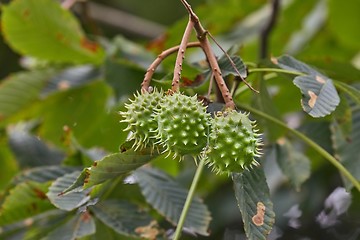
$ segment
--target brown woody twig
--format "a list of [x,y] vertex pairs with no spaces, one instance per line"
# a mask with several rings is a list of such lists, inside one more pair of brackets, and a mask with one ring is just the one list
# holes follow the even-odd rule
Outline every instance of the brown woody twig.
[[[168,49],[159,54],[158,56],[148,68],[145,74],[144,79],[141,85],[141,91],[144,92],[148,92],[149,90],[150,83],[153,75],[155,71],[162,61],[168,56],[174,53],[179,51],[180,47],[180,45]],[[200,43],[198,42],[191,42],[186,45],[186,48],[199,47],[200,47]]]
[[185,52],[187,44],[189,41],[192,29],[194,25],[194,24],[189,18],[189,20],[182,38],[177,55],[173,74],[172,87],[172,91],[174,92],[178,92],[179,90],[179,85],[181,76],[182,68],[183,61],[185,57]]
[[223,98],[225,102],[226,107],[231,109],[235,109],[235,104],[233,100],[229,90],[222,76],[221,70],[219,66],[215,55],[206,36],[208,32],[204,29],[200,22],[199,18],[197,16],[193,11],[191,7],[186,0],[181,0],[181,1],[189,13],[190,19],[194,24],[194,28],[197,34],[197,37],[205,54],[207,58],[217,84],[221,92]]

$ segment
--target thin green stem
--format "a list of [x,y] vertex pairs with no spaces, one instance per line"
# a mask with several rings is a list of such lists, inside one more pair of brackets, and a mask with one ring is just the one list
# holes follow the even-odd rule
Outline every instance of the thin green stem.
[[340,171],[343,175],[345,177],[353,184],[356,189],[360,192],[360,181],[357,180],[341,163],[330,154],[317,144],[309,138],[300,132],[294,129],[288,127],[286,124],[279,120],[263,112],[253,108],[247,105],[238,104],[238,106],[242,108],[255,114],[283,127],[301,139],[320,154]]
[[288,70],[284,69],[272,68],[252,68],[248,70],[249,73],[260,72],[273,72],[289,74],[301,76],[307,75],[306,74],[301,72]]
[[180,239],[181,234],[184,223],[189,209],[193,198],[195,193],[195,190],[200,179],[205,163],[205,158],[201,158],[194,177],[188,194],[179,220],[177,226],[173,239],[173,240],[177,240]]
[[[345,83],[338,81],[333,80],[333,82],[337,88],[349,95],[359,106],[360,104],[360,99],[357,94],[358,90],[354,88],[353,87],[345,84]],[[352,88],[354,89],[352,90],[351,90]]]

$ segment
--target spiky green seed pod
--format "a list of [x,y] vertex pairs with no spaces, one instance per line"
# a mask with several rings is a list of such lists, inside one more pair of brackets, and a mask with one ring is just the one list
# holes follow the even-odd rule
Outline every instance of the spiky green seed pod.
[[210,115],[206,112],[206,108],[198,101],[196,96],[189,97],[180,93],[173,93],[172,95],[168,95],[164,97],[160,104],[156,115],[158,122],[157,136],[159,144],[163,145],[164,149],[164,152],[173,152],[175,158],[178,154],[182,156],[189,154],[195,156],[199,154],[206,145],[208,132]]
[[154,119],[154,112],[163,97],[163,93],[155,89],[150,93],[147,92],[142,94],[138,93],[134,94],[134,99],[130,100],[130,104],[124,104],[128,111],[124,112],[120,112],[124,119],[120,122],[125,122],[129,124],[123,131],[130,131],[130,136],[128,140],[134,140],[134,144],[133,148],[137,149],[142,148],[148,146],[153,146],[155,140],[155,136],[154,132],[157,128],[157,120]]
[[248,117],[248,114],[241,113],[233,110],[223,112],[217,113],[211,122],[211,130],[209,136],[209,145],[206,151],[206,161],[208,166],[211,167],[214,172],[219,173],[241,172],[245,169],[249,169],[254,165],[259,165],[255,158],[260,156],[260,152],[259,148],[261,144],[260,136],[255,128],[255,121],[251,121]]

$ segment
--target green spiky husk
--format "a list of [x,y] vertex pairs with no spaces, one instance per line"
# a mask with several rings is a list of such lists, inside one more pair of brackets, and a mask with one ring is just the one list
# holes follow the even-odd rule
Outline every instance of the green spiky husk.
[[191,97],[178,93],[173,93],[172,95],[168,95],[164,97],[160,104],[156,114],[158,123],[157,135],[158,141],[164,148],[164,152],[171,152],[175,153],[174,156],[181,155],[181,156],[189,154],[195,156],[199,154],[206,145],[210,115],[206,112],[206,108],[198,101],[196,96]]
[[147,92],[142,94],[138,92],[134,95],[134,99],[130,100],[130,104],[125,104],[127,111],[125,112],[120,112],[124,119],[120,122],[125,122],[129,125],[123,131],[130,131],[129,140],[134,140],[134,144],[133,148],[137,149],[150,146],[154,147],[155,135],[154,133],[157,128],[157,120],[154,119],[154,113],[160,102],[163,97],[163,93],[155,89],[150,93]]
[[261,143],[260,136],[255,128],[255,121],[251,121],[248,117],[248,115],[234,110],[229,110],[222,113],[217,113],[211,122],[211,130],[209,136],[209,145],[206,153],[206,163],[215,173],[225,173],[229,174],[232,172],[241,172],[245,169],[248,169],[259,163],[254,158],[260,156],[260,147]]

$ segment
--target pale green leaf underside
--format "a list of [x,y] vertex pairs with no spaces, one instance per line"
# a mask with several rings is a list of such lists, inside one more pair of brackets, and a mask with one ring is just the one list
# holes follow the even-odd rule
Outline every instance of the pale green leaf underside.
[[101,220],[104,224],[111,228],[118,233],[123,235],[130,236],[140,236],[134,231],[141,227],[149,226],[152,219],[147,213],[139,210],[138,207],[130,203],[123,201],[111,200],[107,200],[99,203],[91,207],[91,210],[97,218]]
[[[187,196],[188,191],[161,171],[149,168],[141,168],[134,172],[135,177],[147,202],[148,202],[162,215],[168,220],[176,225],[178,221]],[[200,198],[194,197],[184,224],[184,229],[191,232],[200,234],[205,236],[209,235],[208,229],[211,218],[210,213],[207,207]]]
[[58,165],[54,166],[48,166],[32,168],[27,170],[25,170],[20,174],[14,178],[13,183],[18,183],[26,181],[32,181],[42,183],[54,180],[68,173],[74,172],[75,171],[79,169],[75,167],[61,166],[56,166]]
[[264,173],[262,168],[258,167],[254,167],[253,169],[247,170],[241,173],[233,173],[232,177],[234,184],[235,194],[240,211],[243,219],[245,232],[249,240],[266,240],[268,235],[271,231],[275,220],[275,214],[273,211],[273,205],[269,196],[269,192]]
[[288,55],[284,55],[273,61],[279,66],[279,67],[288,70],[301,73],[306,75],[296,77],[293,82],[301,90],[302,96],[301,103],[304,110],[306,112],[313,117],[323,117],[333,112],[338,105],[340,101],[339,96],[333,84],[332,80],[322,74],[316,70],[305,64]]
[[57,228],[51,232],[44,238],[41,240],[72,240],[79,239],[86,236],[94,234],[96,232],[96,228],[94,218],[88,213],[90,212],[83,212],[73,217],[64,224]]
[[50,187],[47,196],[51,202],[58,208],[64,210],[70,211],[79,207],[87,202],[90,198],[87,193],[90,191],[81,191],[73,192],[66,194],[61,194],[62,192],[75,182],[79,175],[81,171],[75,171],[75,172],[67,174],[55,180]]
[[12,2],[2,8],[2,23],[4,36],[12,48],[24,55],[30,55],[41,59],[59,62],[88,63],[101,63],[103,56],[103,51],[98,45],[87,40],[78,22],[70,12],[62,8],[58,2],[50,0],[18,0]]
[[[331,126],[333,145],[335,150],[336,156],[340,161],[359,182],[360,180],[360,153],[359,149],[360,143],[360,111],[358,110],[353,112],[352,117],[352,129],[351,134],[347,137],[344,136],[341,128],[338,123],[334,121]],[[343,178],[346,187],[349,191],[353,185],[345,178]]]
[[281,169],[284,174],[290,181],[290,182],[298,192],[302,183],[309,178],[310,174],[310,162],[308,158],[303,154],[295,149],[293,147],[290,142],[284,139],[281,139],[276,146],[277,157],[277,161]]

